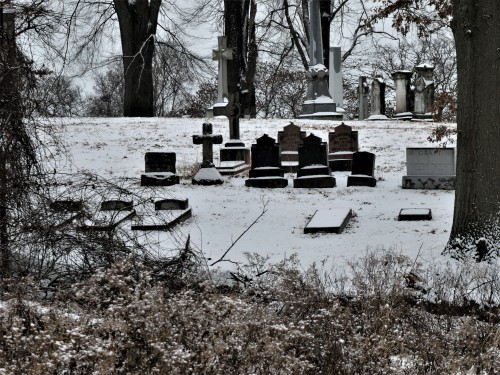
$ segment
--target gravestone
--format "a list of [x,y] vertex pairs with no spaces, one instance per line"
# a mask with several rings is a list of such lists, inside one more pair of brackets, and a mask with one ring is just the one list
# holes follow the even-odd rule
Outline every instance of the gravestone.
[[302,106],[300,118],[315,119],[343,119],[342,114],[336,111],[336,105],[330,95],[328,88],[328,69],[324,66],[323,45],[321,25],[320,0],[311,0],[309,13],[310,17],[309,21],[310,27],[309,33],[311,39],[309,51],[310,62],[307,74],[308,76],[306,98]]
[[369,93],[369,87],[367,81],[367,77],[359,77],[358,90],[358,98],[359,102],[358,111],[358,120],[363,120],[369,117],[368,99]]
[[54,227],[57,228],[68,225],[73,224],[84,217],[84,208],[83,201],[79,200],[78,201],[72,200],[57,200],[49,204],[50,209],[54,212]]
[[103,201],[100,206],[100,210],[91,218],[86,219],[83,226],[78,229],[84,230],[97,231],[111,231],[115,229],[124,222],[132,219],[136,214],[134,207],[133,201],[126,201],[118,199]]
[[222,135],[213,135],[213,126],[209,123],[203,123],[203,135],[193,135],[193,144],[202,144],[203,161],[199,170],[192,179],[192,184],[205,185],[218,185],[224,182],[222,177],[213,164],[213,144],[222,144]]
[[318,137],[311,133],[309,136],[305,138],[303,144],[299,146],[299,168],[297,172],[297,178],[293,180],[295,188],[331,188],[336,186],[336,180],[331,174],[328,164],[328,159],[327,144]]
[[179,178],[176,174],[176,154],[171,152],[147,152],[145,155],[145,173],[141,175],[141,186],[170,186],[179,183]]
[[406,148],[407,170],[407,175],[403,176],[402,185],[403,189],[429,189],[454,190],[456,181],[455,164],[456,161],[455,148],[432,148],[419,147],[415,148]]
[[278,142],[281,147],[281,158],[282,166],[285,171],[295,172],[298,167],[298,159],[299,161],[298,152],[299,146],[302,145],[303,141],[306,136],[306,132],[300,130],[300,127],[296,125],[291,122],[290,124],[285,126],[282,131],[278,131]]
[[385,103],[385,94],[386,84],[381,76],[377,76],[372,80],[371,99],[371,109],[370,116],[367,120],[385,120],[389,119],[385,115],[386,108]]
[[280,145],[276,143],[274,139],[266,134],[257,139],[256,144],[252,144],[252,163],[250,173],[249,171],[250,178],[245,181],[245,185],[248,187],[258,187],[279,188],[286,187],[288,183],[287,179],[283,178],[284,174],[281,164],[281,154]]
[[401,70],[402,71],[397,71],[392,74],[395,86],[396,104],[395,113],[393,117],[394,119],[405,120],[411,120],[413,117],[411,105],[411,90],[410,86],[411,80],[413,74],[411,71]]
[[430,209],[424,208],[408,208],[404,209],[401,209],[398,215],[398,221],[410,221],[431,220],[432,218],[432,213]]
[[352,130],[352,127],[342,123],[342,124],[334,128],[334,131],[329,133],[329,152],[328,156],[329,162],[329,167],[334,171],[350,171],[352,168],[352,157],[353,153],[358,151],[359,147],[358,138],[358,132]]
[[218,50],[212,50],[212,60],[218,61],[218,85],[217,102],[211,107],[207,109],[207,117],[214,117],[214,107],[220,108],[224,108],[228,103],[228,82],[227,61],[233,59],[233,49],[227,47],[227,36],[218,36]]
[[352,174],[348,177],[347,182],[347,186],[363,186],[376,187],[376,179],[374,178],[375,162],[375,154],[368,152],[356,152],[353,154],[352,167]]
[[304,234],[313,233],[323,232],[330,233],[335,233],[339,234],[343,232],[349,221],[352,216],[352,209],[335,208],[335,209],[326,210],[328,209],[321,210],[317,210],[306,225],[304,229]]
[[134,223],[131,227],[132,230],[150,231],[162,231],[169,230],[181,223],[192,217],[192,212],[187,199],[183,200],[175,199],[166,199],[154,202],[154,211],[146,204],[138,208],[138,214],[134,220]]
[[415,119],[426,120],[432,120],[432,108],[434,101],[434,82],[433,75],[434,67],[429,64],[422,64],[414,68],[417,76],[415,83],[415,94],[414,117]]

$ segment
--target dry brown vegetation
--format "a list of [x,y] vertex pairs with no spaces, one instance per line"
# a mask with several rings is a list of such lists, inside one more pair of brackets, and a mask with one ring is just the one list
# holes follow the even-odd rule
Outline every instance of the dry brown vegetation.
[[177,273],[183,282],[167,283],[158,280],[148,266],[131,258],[115,263],[112,268],[99,271],[86,280],[61,289],[47,302],[39,298],[37,287],[27,280],[15,280],[9,285],[4,285],[0,315],[0,374],[348,374],[497,374],[500,367],[500,342],[498,305],[499,277],[495,266],[482,264],[422,268],[413,260],[392,252],[370,254],[351,264],[348,276],[336,276],[316,265],[303,272],[293,257],[276,265],[269,265],[265,259],[250,254],[248,264],[233,274],[234,284],[223,287],[212,282],[206,273]]

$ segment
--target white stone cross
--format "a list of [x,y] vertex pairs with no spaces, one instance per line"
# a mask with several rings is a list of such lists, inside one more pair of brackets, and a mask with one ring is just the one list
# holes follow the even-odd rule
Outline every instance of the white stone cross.
[[233,48],[227,48],[227,36],[218,36],[218,50],[212,50],[212,60],[218,60],[218,94],[217,101],[220,103],[224,102],[224,97],[227,98],[228,96],[228,75],[227,60],[233,60]]

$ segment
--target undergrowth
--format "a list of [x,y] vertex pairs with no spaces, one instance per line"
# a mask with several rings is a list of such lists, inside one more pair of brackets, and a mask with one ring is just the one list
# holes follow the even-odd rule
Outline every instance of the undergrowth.
[[369,254],[349,264],[348,270],[343,276],[329,272],[321,262],[304,271],[293,256],[278,264],[270,264],[261,256],[249,255],[247,264],[232,274],[233,283],[225,288],[198,274],[183,275],[183,283],[164,282],[156,277],[150,267],[131,258],[117,262],[112,268],[98,271],[88,279],[59,291],[51,301],[40,300],[36,286],[27,279],[16,281],[1,298],[0,311],[0,374],[497,374],[500,368],[499,297],[499,275],[493,266],[480,264],[422,265],[400,254],[389,251]]

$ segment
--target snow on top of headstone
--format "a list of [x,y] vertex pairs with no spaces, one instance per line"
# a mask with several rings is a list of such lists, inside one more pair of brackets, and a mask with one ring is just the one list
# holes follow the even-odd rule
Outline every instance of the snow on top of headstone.
[[310,67],[310,71],[315,72],[319,72],[321,71],[328,72],[328,69],[322,64],[317,64],[315,65]]
[[434,69],[434,66],[431,64],[427,63],[424,63],[417,65],[416,68],[421,68]]
[[128,0],[128,4],[131,5],[135,5],[136,4],[136,0]]

